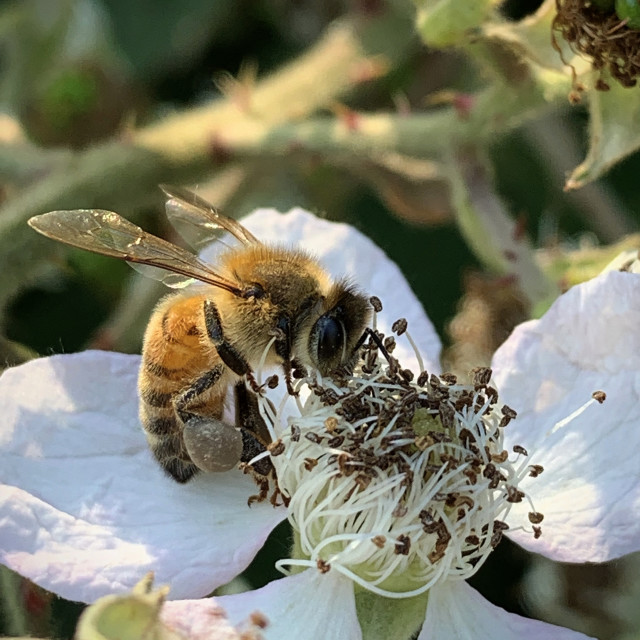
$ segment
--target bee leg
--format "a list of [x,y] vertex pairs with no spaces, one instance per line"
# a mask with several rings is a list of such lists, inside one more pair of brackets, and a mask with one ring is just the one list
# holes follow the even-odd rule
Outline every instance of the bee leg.
[[307,376],[308,372],[304,366],[298,359],[294,358],[292,361],[292,377],[295,379],[301,379]]
[[[271,439],[269,432],[259,410],[257,398],[255,394],[249,391],[244,383],[240,382],[235,386],[234,391],[236,410],[236,427],[241,430],[243,442],[241,461],[247,463],[256,456],[265,451]],[[252,465],[253,471],[262,476],[267,476],[274,469],[269,457],[264,457]]]
[[373,341],[386,360],[391,364],[391,357],[378,335],[374,330],[367,326],[354,348],[355,353],[364,343],[368,336]]
[[254,377],[250,365],[238,350],[230,343],[226,340],[218,311],[214,303],[210,300],[205,300],[203,306],[203,311],[205,320],[205,324],[208,336],[223,362],[235,373],[239,376],[245,376],[254,392],[260,393],[261,389]]
[[243,444],[242,433],[232,426],[213,416],[203,416],[192,412],[188,409],[197,400],[198,396],[211,387],[218,381],[224,370],[223,366],[219,365],[204,374],[174,400],[174,406],[177,414],[184,424],[182,436],[189,457],[196,466],[204,471],[211,472],[217,472],[226,471],[235,467],[240,460],[242,454]]
[[292,396],[298,396],[297,392],[293,389],[292,380],[292,367],[291,356],[292,342],[290,321],[288,317],[283,315],[279,319],[273,335],[276,335],[275,348],[275,352],[283,360],[283,368],[287,392]]
[[241,430],[243,437],[243,447],[242,460],[245,473],[251,474],[258,487],[258,494],[250,496],[248,500],[248,505],[263,502],[269,497],[269,490],[273,481],[273,490],[270,501],[273,506],[278,506],[277,500],[278,496],[282,496],[284,504],[288,502],[279,490],[275,469],[269,457],[264,457],[252,464],[248,464],[253,458],[267,450],[267,446],[271,441],[271,437],[259,410],[257,395],[248,390],[244,382],[239,382],[234,389],[236,404],[236,426]]

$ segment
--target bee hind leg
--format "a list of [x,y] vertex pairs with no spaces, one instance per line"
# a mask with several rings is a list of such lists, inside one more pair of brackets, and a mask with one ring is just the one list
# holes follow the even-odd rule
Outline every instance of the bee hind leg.
[[197,467],[208,472],[222,472],[235,468],[241,458],[243,447],[243,441],[242,434],[233,427],[216,418],[210,417],[205,417],[193,414],[184,424],[183,437],[188,454]]
[[234,468],[240,460],[243,448],[243,441],[241,432],[214,416],[204,416],[190,411],[190,407],[198,402],[198,396],[211,387],[218,381],[225,369],[220,365],[208,371],[199,378],[174,400],[174,405],[177,415],[183,423],[182,438],[189,458],[199,469],[209,472],[221,472]]
[[150,450],[165,473],[177,482],[184,484],[200,471],[197,466],[190,460],[178,430],[179,417],[175,416],[170,417],[151,418],[145,415],[144,425]]

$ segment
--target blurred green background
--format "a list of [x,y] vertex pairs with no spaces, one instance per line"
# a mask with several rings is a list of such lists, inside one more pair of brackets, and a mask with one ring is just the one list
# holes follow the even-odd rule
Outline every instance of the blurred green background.
[[[271,153],[252,140],[239,150],[209,140],[209,161],[178,162],[174,179],[170,162],[159,170],[140,169],[140,183],[120,169],[116,157],[136,131],[215,101],[225,101],[250,112],[253,89],[284,66],[298,63],[344,21],[357,25],[367,48],[385,50],[386,62],[373,66],[314,104],[305,104],[295,122],[315,114],[357,127],[357,112],[401,115],[443,108],[451,103],[451,90],[466,96],[488,81],[479,68],[457,49],[429,50],[413,30],[414,5],[397,0],[137,0],[6,0],[0,4],[0,217],[0,248],[3,362],[13,365],[28,355],[73,352],[90,346],[137,352],[148,311],[162,291],[154,284],[140,281],[125,264],[81,252],[50,248],[31,238],[32,230],[11,220],[44,212],[41,207],[50,202],[62,208],[111,207],[151,231],[172,237],[161,214],[161,197],[154,185],[161,181],[195,185],[230,215],[241,216],[257,206],[274,206],[284,211],[298,204],[331,219],[348,221],[375,240],[400,266],[447,345],[452,341],[446,327],[459,308],[467,275],[483,267],[460,233],[440,177],[429,174],[425,164],[396,171],[390,157],[380,164],[336,151],[291,146],[288,152]],[[497,132],[486,147],[497,193],[512,219],[522,219],[535,247],[562,251],[613,242],[638,229],[640,194],[636,187],[640,160],[633,154],[601,180],[574,193],[563,193],[563,178],[586,154],[586,108],[565,103],[552,104],[518,127]],[[626,559],[596,570],[559,566],[536,559],[505,540],[472,582],[491,601],[511,611],[548,620],[602,637],[637,638],[637,612],[624,603],[634,591],[628,576],[637,559]],[[41,612],[32,617],[33,633],[70,638],[81,606],[43,597]],[[276,576],[272,562],[286,550],[287,529],[280,526],[244,577],[257,587]],[[516,22],[534,11],[540,2],[511,0],[502,4],[502,15]],[[304,96],[293,89],[271,105],[274,121]],[[0,632],[11,635],[16,627],[4,596]],[[70,189],[51,197],[53,179],[62,166]],[[19,593],[28,609],[41,596],[23,584]],[[103,180],[84,179],[95,162],[97,173],[102,157],[106,162]],[[321,75],[312,80],[320,85],[334,79]],[[385,30],[386,20],[400,26]]]

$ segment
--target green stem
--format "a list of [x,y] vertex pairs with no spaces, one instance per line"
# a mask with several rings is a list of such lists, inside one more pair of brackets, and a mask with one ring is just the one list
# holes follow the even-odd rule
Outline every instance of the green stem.
[[[68,161],[52,163],[51,172],[0,209],[0,236],[3,240],[0,262],[4,276],[0,284],[0,309],[4,309],[8,301],[22,287],[38,278],[45,266],[60,250],[55,244],[37,237],[25,224],[30,216],[50,210],[82,207],[115,209],[129,216],[131,209],[160,199],[157,184],[198,180],[228,159],[229,155],[219,143],[221,134],[231,128],[253,130],[257,126],[268,130],[327,106],[365,81],[379,75],[403,58],[413,43],[409,36],[412,27],[410,15],[387,13],[368,20],[344,20],[333,24],[313,48],[280,71],[260,82],[251,92],[248,111],[227,98],[199,108],[186,111],[124,137],[70,156]],[[10,163],[0,158],[0,167]],[[15,150],[5,148],[3,152],[13,154]]]
[[524,229],[518,229],[517,223],[511,218],[493,189],[487,160],[470,148],[466,153],[451,158],[447,166],[453,204],[458,227],[468,245],[486,269],[495,274],[515,278],[520,289],[533,306],[546,305],[560,294],[559,289],[544,273],[538,264],[531,244]]
[[59,162],[48,175],[0,209],[0,237],[4,238],[0,263],[4,276],[0,282],[0,310],[19,289],[36,279],[46,264],[60,250],[56,244],[36,236],[25,224],[29,216],[54,209],[83,208],[111,208],[131,217],[131,209],[160,199],[157,183],[197,181],[228,162],[252,158],[289,158],[296,152],[332,160],[374,160],[389,152],[422,158],[443,158],[454,148],[464,144],[489,145],[498,133],[514,127],[535,115],[550,102],[566,95],[569,84],[532,76],[518,81],[517,86],[497,82],[474,98],[469,113],[461,113],[452,107],[406,116],[395,114],[357,114],[354,118],[318,117],[304,121],[299,118],[328,105],[355,87],[363,79],[380,72],[407,52],[410,30],[405,16],[384,15],[367,21],[364,27],[345,20],[333,25],[313,49],[277,73],[259,83],[249,95],[248,107],[241,108],[231,100],[221,100],[201,108],[185,111],[125,137],[71,156],[68,161]]
[[425,618],[428,599],[428,594],[411,598],[392,599],[379,596],[371,592],[362,590],[356,590],[356,608],[362,631],[363,640],[409,640],[419,630]]
[[25,609],[20,595],[23,578],[5,567],[0,565],[0,597],[3,611],[5,614],[7,627],[6,631],[12,635],[19,636],[27,634],[30,630],[27,613]]

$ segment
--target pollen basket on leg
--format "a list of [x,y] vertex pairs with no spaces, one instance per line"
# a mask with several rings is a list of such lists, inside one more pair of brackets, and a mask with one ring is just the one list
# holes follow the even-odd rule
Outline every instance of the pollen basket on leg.
[[[340,381],[306,379],[311,394],[300,408],[300,416],[289,418],[287,425],[276,415],[272,426],[281,443],[277,456],[272,456],[279,490],[287,500],[290,520],[298,540],[299,556],[279,562],[279,566],[306,565],[322,571],[337,570],[374,593],[390,597],[409,597],[423,592],[445,577],[467,578],[475,572],[498,543],[507,527],[504,521],[513,503],[526,499],[518,484],[530,471],[524,449],[509,453],[503,448],[503,433],[516,412],[499,404],[497,391],[490,386],[490,369],[474,371],[474,385],[459,385],[453,375],[415,374],[405,369],[383,348],[385,337],[376,332],[363,347],[354,374]],[[533,510],[536,525],[543,517]],[[532,527],[532,534],[539,535],[539,527]]]

